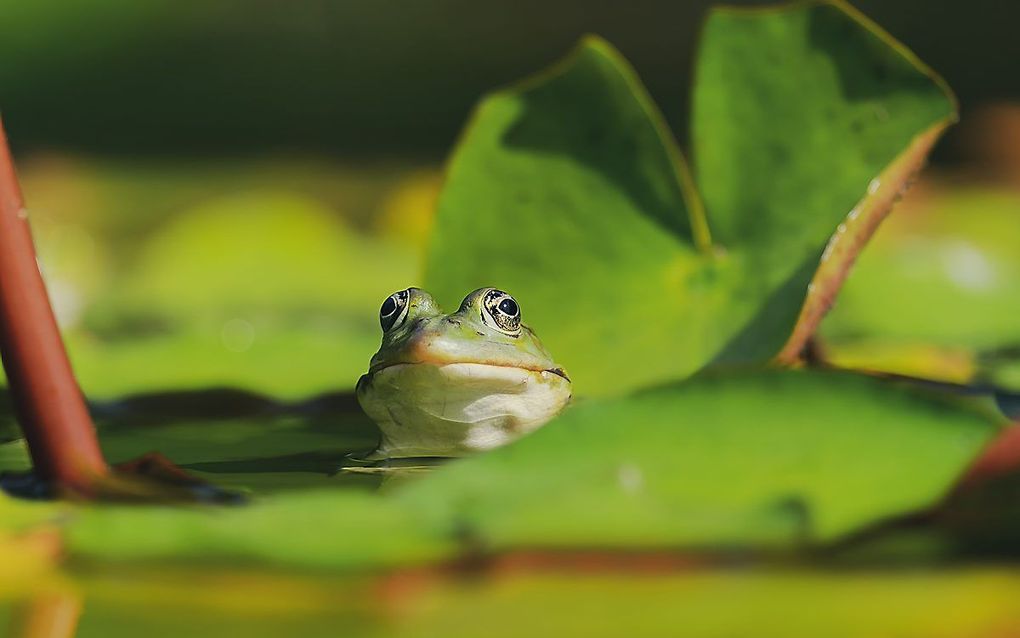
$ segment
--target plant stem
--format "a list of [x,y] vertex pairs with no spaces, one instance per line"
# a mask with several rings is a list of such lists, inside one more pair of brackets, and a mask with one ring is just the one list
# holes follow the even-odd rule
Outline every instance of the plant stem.
[[68,588],[42,591],[18,607],[12,618],[10,635],[16,638],[75,638],[83,604],[81,596]]
[[96,478],[107,475],[109,469],[102,455],[93,423],[69,362],[39,269],[19,185],[3,126],[0,122],[0,352],[18,419],[24,432],[37,476],[62,488],[83,495],[91,495]]

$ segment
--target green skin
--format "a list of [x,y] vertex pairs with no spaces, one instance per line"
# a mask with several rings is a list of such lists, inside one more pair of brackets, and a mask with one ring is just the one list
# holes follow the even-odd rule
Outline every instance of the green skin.
[[398,363],[459,363],[470,362],[509,367],[517,367],[535,371],[552,370],[562,371],[531,329],[525,325],[521,325],[521,335],[514,337],[486,324],[482,318],[482,300],[487,289],[479,289],[466,297],[458,311],[445,315],[428,292],[413,287],[409,293],[407,316],[400,326],[385,334],[380,349],[371,359],[369,374]]
[[[522,324],[517,331],[502,329],[485,309],[485,297],[493,288],[478,289],[467,296],[456,313],[444,314],[428,292],[415,288],[407,289],[406,316],[401,315],[391,329],[384,331],[381,348],[372,358],[369,370],[358,382],[358,400],[383,431],[383,443],[374,456],[455,456],[500,445],[538,427],[561,410],[570,398],[570,380],[530,328]],[[469,416],[455,410],[470,403]],[[493,404],[491,415],[478,406]],[[492,437],[481,431],[480,421]],[[450,364],[477,364],[466,367]]]

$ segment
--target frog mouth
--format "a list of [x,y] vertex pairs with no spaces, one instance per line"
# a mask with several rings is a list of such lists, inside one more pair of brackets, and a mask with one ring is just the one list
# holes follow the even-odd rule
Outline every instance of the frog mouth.
[[[571,380],[565,371],[562,367],[550,368],[532,368],[524,366],[504,365],[488,362],[475,362],[466,361],[457,363],[470,363],[476,365],[523,370],[528,372],[547,373],[560,377],[570,384]],[[387,363],[372,367],[369,371],[368,375],[374,375],[388,368],[407,365],[424,365],[441,366],[448,365],[452,362],[428,361],[396,361],[398,362]]]

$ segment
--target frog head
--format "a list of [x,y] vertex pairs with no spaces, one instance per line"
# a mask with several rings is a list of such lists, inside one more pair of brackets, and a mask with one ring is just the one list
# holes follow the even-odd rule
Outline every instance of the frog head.
[[390,295],[379,310],[383,334],[381,347],[372,358],[368,372],[360,378],[356,392],[363,409],[380,427],[383,440],[373,457],[458,456],[503,445],[543,425],[565,407],[571,395],[570,380],[563,368],[556,364],[533,331],[522,323],[521,307],[510,294],[494,288],[481,288],[467,295],[455,313],[445,314],[428,292],[413,287]]

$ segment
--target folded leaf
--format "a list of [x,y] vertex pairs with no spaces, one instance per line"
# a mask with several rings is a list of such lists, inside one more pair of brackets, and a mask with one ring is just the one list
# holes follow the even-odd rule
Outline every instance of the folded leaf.
[[[488,284],[508,289],[521,301],[525,317],[573,376],[579,393],[604,396],[691,374],[712,361],[764,362],[783,350],[796,353],[816,324],[856,253],[955,110],[945,87],[900,46],[839,4],[825,3],[755,11],[714,13],[706,26],[696,74],[693,127],[699,182],[706,194],[707,221],[682,159],[657,110],[626,63],[606,42],[588,37],[569,58],[545,74],[487,98],[479,108],[451,160],[427,264],[426,284],[444,303],[453,303],[471,289]],[[816,298],[804,300],[834,230],[858,204],[859,228],[852,228],[828,272],[821,272]],[[802,307],[805,313],[796,339],[790,338]],[[885,181],[871,181],[886,169]]]
[[955,100],[945,83],[900,44],[846,4],[837,0],[794,4],[768,10],[715,9],[706,20],[698,59],[692,118],[693,149],[697,181],[709,210],[714,238],[746,259],[746,283],[771,295],[767,307],[773,329],[756,329],[726,353],[726,358],[769,357],[783,346],[782,359],[793,360],[830,306],[856,256],[918,169],[942,130],[955,119]]

